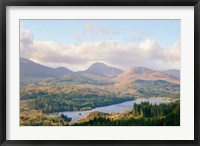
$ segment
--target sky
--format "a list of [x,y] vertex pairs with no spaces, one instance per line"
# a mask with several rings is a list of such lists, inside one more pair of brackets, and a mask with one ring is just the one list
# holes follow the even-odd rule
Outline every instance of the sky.
[[92,64],[96,62],[102,62],[125,70],[131,67],[143,66],[158,70],[175,69],[180,69],[180,51],[181,47],[180,28],[180,20],[20,20],[20,56],[34,61],[41,64],[52,67],[65,67],[74,71],[83,70],[87,69]]

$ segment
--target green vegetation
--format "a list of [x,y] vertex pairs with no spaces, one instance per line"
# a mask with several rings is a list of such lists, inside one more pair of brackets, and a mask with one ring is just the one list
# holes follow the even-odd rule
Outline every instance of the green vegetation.
[[68,95],[62,94],[48,94],[43,96],[37,97],[38,98],[30,101],[29,104],[30,109],[39,110],[45,113],[50,113],[66,111],[76,111],[92,109],[98,107],[110,105],[124,102],[134,100],[134,98],[132,97],[127,97],[119,98],[114,95],[105,95],[87,94],[86,95],[82,94],[72,94]]
[[103,86],[104,85],[110,85],[114,83],[110,80],[106,78],[101,77],[97,77],[92,75],[84,74],[86,75],[72,74],[68,74],[60,77],[48,78],[22,78],[20,81],[20,86],[23,87],[24,87],[30,84],[30,83],[34,86],[41,86],[45,85],[46,86],[51,85],[58,86],[75,85],[79,84],[84,85],[84,84],[95,85]]
[[126,82],[116,81],[111,78],[107,78],[86,74],[78,75],[80,74],[69,74],[61,77],[43,78],[24,78],[20,80],[20,125],[28,125],[41,126],[60,125],[64,126],[69,125],[99,125],[103,126],[116,125],[133,125],[137,126],[148,125],[179,125],[180,120],[178,113],[179,110],[178,103],[157,105],[152,105],[148,103],[142,103],[139,105],[135,105],[132,111],[125,116],[122,113],[119,117],[115,114],[115,118],[109,118],[109,114],[105,117],[94,116],[94,118],[80,123],[70,123],[71,119],[70,117],[63,115],[54,115],[58,112],[69,111],[80,111],[93,109],[93,108],[111,105],[133,100],[140,98],[157,98],[170,100],[179,99],[180,95],[180,85],[161,80],[129,80]]
[[63,120],[67,122],[71,122],[72,118],[68,117],[67,115],[61,114],[60,116]]
[[66,126],[70,125],[67,123],[69,122],[65,120],[64,117],[57,116],[53,117],[49,117],[41,113],[36,113],[38,114],[35,114],[31,116],[21,115],[20,118],[20,125],[23,126]]
[[47,115],[40,112],[34,113],[30,115],[21,114],[20,119],[20,125],[23,126],[179,126],[180,124],[180,101],[176,101],[174,102],[157,105],[155,103],[154,105],[149,103],[150,102],[143,102],[140,104],[134,104],[133,109],[130,111],[119,115],[122,117],[117,117],[117,119],[113,119],[113,116],[116,117],[115,115],[111,114],[100,113],[96,114],[93,118],[87,121],[76,123],[69,123],[71,120],[71,118],[65,115],[61,114],[60,116],[58,115]]
[[[50,113],[66,111],[76,111],[93,109],[93,108],[115,104],[133,100],[137,97],[138,98],[144,97],[146,98],[157,97],[170,98],[174,99],[175,98],[179,98],[179,94],[180,86],[177,84],[170,83],[166,81],[160,80],[136,80],[132,86],[128,87],[128,91],[121,89],[116,89],[111,85],[96,85],[100,83],[98,82],[92,86],[87,84],[82,84],[76,82],[78,81],[83,82],[83,79],[77,78],[78,79],[73,78],[69,78],[70,75],[61,78],[51,79],[45,79],[37,83],[37,84],[41,86],[35,86],[31,85],[26,87],[21,88],[20,93],[20,97],[21,101],[26,100],[31,100],[28,105],[30,110],[39,110],[45,113]],[[69,84],[70,80],[78,85],[67,85],[63,86],[59,85],[61,81],[66,84]],[[44,86],[45,83],[49,85]],[[134,90],[135,92],[129,92]],[[84,80],[88,78],[84,78]]]
[[136,80],[134,86],[132,88],[137,90],[137,92],[146,98],[153,97],[162,97],[179,98],[180,96],[180,85],[171,83],[163,80]]
[[157,104],[153,105],[148,102],[143,102],[140,104],[134,104],[132,112],[129,114],[131,114],[136,118],[131,119],[127,119],[123,118],[123,119],[114,120],[110,118],[100,117],[95,117],[91,120],[85,122],[72,124],[75,126],[179,126],[180,124],[180,101],[175,101],[177,102],[172,103],[156,105]]

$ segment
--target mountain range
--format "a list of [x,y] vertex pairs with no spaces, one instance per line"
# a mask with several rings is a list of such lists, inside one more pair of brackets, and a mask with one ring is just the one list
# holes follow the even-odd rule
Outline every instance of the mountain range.
[[35,110],[40,110],[46,113],[51,113],[67,111],[74,111],[89,110],[98,107],[111,105],[142,98],[158,98],[170,100],[179,99],[180,97],[180,79],[178,78],[176,70],[159,71],[143,67],[131,67],[125,71],[99,62],[92,64],[87,70],[75,72],[63,67],[55,68],[48,67],[24,58],[20,58],[20,100],[28,100],[24,102],[20,102],[24,109]]
[[24,58],[20,58],[20,77],[23,78],[41,78],[56,77],[60,77],[64,75],[70,74],[83,75],[92,75],[107,78],[112,78],[113,81],[122,81],[126,82],[127,81],[131,81],[139,79],[148,80],[165,80],[174,83],[179,83],[180,73],[180,71],[175,69],[168,70],[164,71],[158,71],[143,67],[132,67],[125,71],[122,70],[115,67],[110,66],[103,63],[99,63],[99,62],[92,64],[89,68],[84,71],[82,71],[74,72],[68,69],[63,67],[55,68],[48,67],[34,62],[30,60]]

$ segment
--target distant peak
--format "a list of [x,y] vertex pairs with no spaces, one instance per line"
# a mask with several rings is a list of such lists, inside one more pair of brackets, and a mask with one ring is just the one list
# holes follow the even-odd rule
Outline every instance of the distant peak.
[[86,70],[84,71],[83,72],[99,76],[106,77],[113,77],[119,74],[123,73],[124,72],[120,69],[113,67],[101,62],[97,62],[93,64]]
[[97,63],[94,63],[90,66],[109,66],[104,63],[100,62],[99,62],[95,62]]
[[68,72],[73,72],[67,68],[63,67],[57,67],[56,70],[60,71],[64,71],[65,73],[65,71]]

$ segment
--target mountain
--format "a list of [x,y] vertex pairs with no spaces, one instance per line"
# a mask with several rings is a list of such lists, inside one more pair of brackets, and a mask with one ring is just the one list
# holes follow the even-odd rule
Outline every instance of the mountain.
[[72,73],[72,71],[71,71],[66,68],[53,68],[41,65],[30,60],[24,58],[20,58],[20,77],[25,78],[23,77],[38,78],[55,77],[61,76],[67,74]]
[[[42,65],[41,65],[30,60],[24,58],[20,58],[20,77],[23,78],[41,78],[56,77],[60,77],[56,80],[52,80],[53,83],[64,84],[64,82],[77,83],[104,85],[106,85],[116,83],[116,87],[121,88],[122,86],[120,85],[127,86],[132,86],[136,80],[163,80],[172,83],[179,84],[180,80],[178,74],[180,71],[176,70],[158,71],[143,67],[132,67],[127,70],[124,72],[121,70],[117,68],[101,63],[98,62],[91,65],[88,69],[84,71],[80,71],[75,73],[66,68],[63,67],[53,68]],[[69,76],[64,76],[64,75],[68,75]]]
[[111,78],[116,76],[122,73],[123,73],[123,71],[117,68],[111,66],[105,65],[107,64],[97,62],[97,63],[92,64],[87,70],[83,71],[80,71],[76,73],[83,74],[90,74],[102,77],[107,77]]
[[180,79],[180,70],[175,69],[172,69],[163,71],[165,73],[172,76],[176,77]]
[[57,70],[60,74],[64,75],[68,74],[73,73],[72,71],[64,67],[59,67],[54,69]]
[[119,82],[123,82],[124,84],[133,83],[134,81],[139,79],[144,80],[164,80],[172,83],[179,84],[179,78],[172,76],[160,71],[158,71],[143,67],[132,67],[128,69],[128,70],[114,78],[113,80]]

